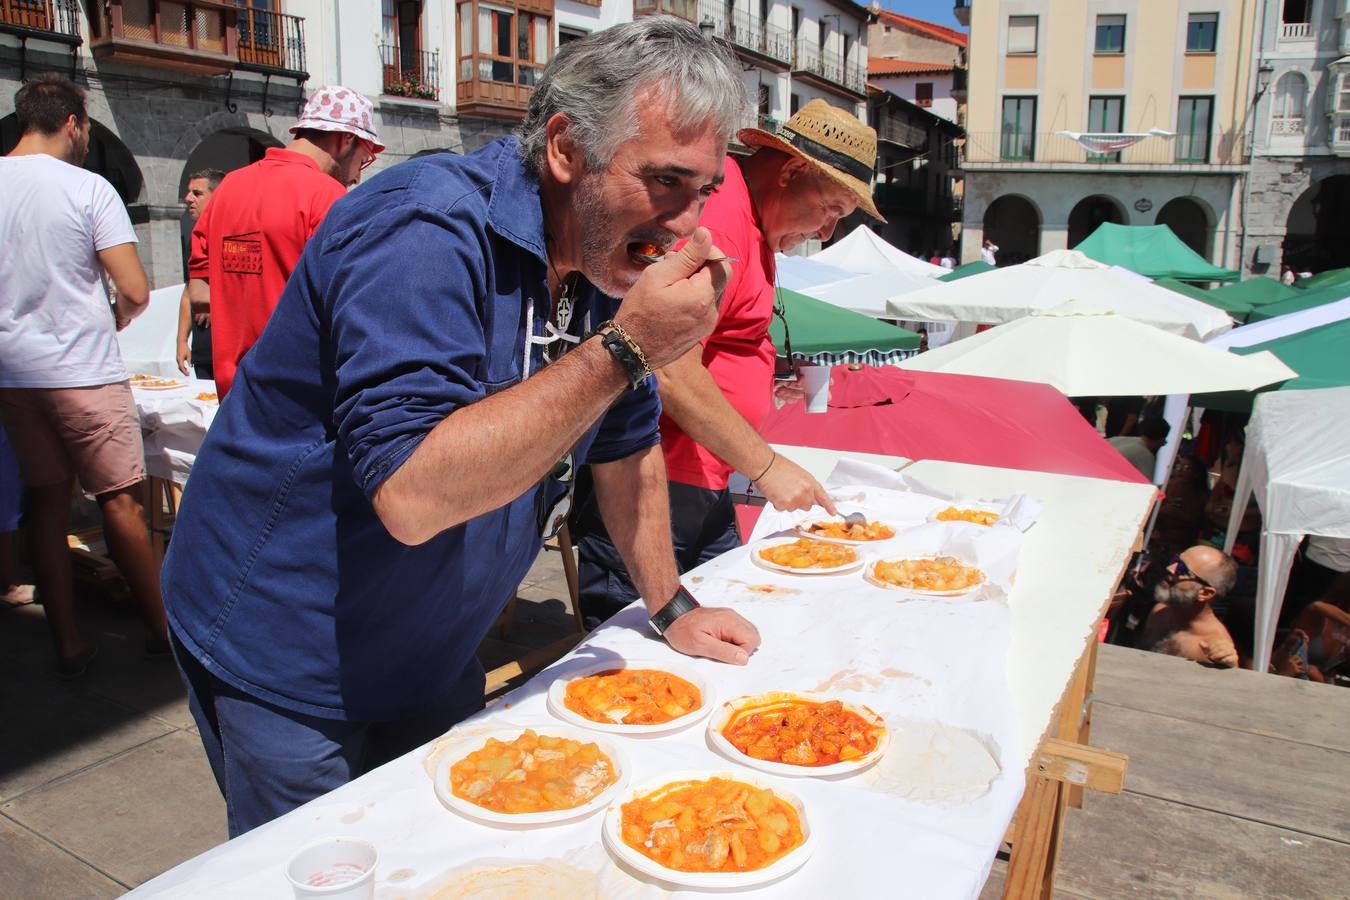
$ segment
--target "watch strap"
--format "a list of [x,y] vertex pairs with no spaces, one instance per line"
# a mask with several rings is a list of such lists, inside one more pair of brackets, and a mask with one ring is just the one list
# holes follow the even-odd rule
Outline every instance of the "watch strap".
[[700,607],[699,603],[682,584],[669,602],[649,618],[649,622],[658,635],[663,636],[669,628],[679,617],[692,610]]

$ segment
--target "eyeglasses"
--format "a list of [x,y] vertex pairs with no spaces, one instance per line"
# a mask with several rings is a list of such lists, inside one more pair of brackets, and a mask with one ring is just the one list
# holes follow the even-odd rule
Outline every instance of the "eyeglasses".
[[[575,462],[574,453],[569,451],[553,468],[547,476],[541,481],[536,498],[536,519],[539,525],[541,540],[547,541],[555,537],[566,522],[571,510],[575,476]],[[548,497],[551,492],[549,482],[554,482],[565,487],[564,494],[549,506]]]
[[1169,581],[1174,583],[1183,580],[1192,581],[1204,587],[1214,588],[1209,582],[1195,573],[1185,564],[1180,555],[1173,555],[1165,569]]
[[358,138],[358,140],[367,153],[367,157],[360,167],[361,171],[363,171],[370,167],[375,161],[378,154],[373,143],[366,140]]

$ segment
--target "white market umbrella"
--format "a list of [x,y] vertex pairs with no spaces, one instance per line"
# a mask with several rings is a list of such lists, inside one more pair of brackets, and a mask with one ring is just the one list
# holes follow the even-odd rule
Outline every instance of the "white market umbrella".
[[899,270],[890,271],[858,276],[826,284],[797,288],[798,292],[835,305],[874,317],[891,317],[887,299],[898,294],[924,289],[936,283],[933,278]]
[[803,256],[792,256],[775,253],[776,283],[778,287],[800,292],[812,287],[828,284],[857,277],[858,273],[846,270]]
[[912,256],[887,242],[863,224],[829,247],[807,258],[858,274],[872,274],[889,271],[901,271],[920,276],[937,277],[947,274],[948,270]]
[[1225,552],[1230,552],[1250,496],[1255,493],[1262,516],[1253,655],[1253,668],[1260,673],[1268,670],[1276,628],[1295,552],[1306,534],[1350,539],[1350,388],[1338,388],[1270,392],[1260,395],[1254,404],[1228,526]]
[[1136,275],[1098,262],[1077,251],[1059,249],[1019,265],[1006,267],[890,298],[887,305],[899,319],[969,322],[999,324],[1059,306],[1071,300],[1081,300],[1114,311],[1117,315],[1195,340],[1203,340],[1232,328],[1232,320],[1222,310],[1143,280]]
[[1296,373],[1268,351],[1241,357],[1076,300],[1050,310],[1040,311],[906,360],[899,365],[913,370],[993,377],[1050,384],[1068,396],[1132,396],[1250,390],[1296,377]]

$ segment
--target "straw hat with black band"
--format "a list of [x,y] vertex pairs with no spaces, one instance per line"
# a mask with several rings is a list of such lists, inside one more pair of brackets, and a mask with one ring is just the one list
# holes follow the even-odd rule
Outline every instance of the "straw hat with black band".
[[854,116],[819,99],[809,102],[781,126],[777,134],[756,128],[743,129],[738,134],[739,142],[750,147],[769,147],[806,161],[854,194],[862,210],[882,224],[886,221],[872,202],[870,185],[876,160],[877,139],[875,130],[860,121]]

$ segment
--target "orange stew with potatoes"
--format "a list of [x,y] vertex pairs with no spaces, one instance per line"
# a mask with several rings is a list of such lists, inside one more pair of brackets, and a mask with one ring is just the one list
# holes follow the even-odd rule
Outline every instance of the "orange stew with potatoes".
[[811,523],[806,530],[813,536],[860,541],[877,541],[889,539],[895,535],[894,529],[884,523],[873,521],[851,524],[841,520],[824,520]]
[[566,708],[591,721],[632,725],[662,724],[694,711],[701,705],[702,697],[698,688],[688,681],[665,671],[646,669],[614,669],[571,681],[566,686],[564,704]]
[[983,526],[991,526],[999,519],[999,514],[991,511],[975,509],[961,509],[949,506],[936,514],[937,521],[964,521]]
[[621,837],[628,846],[668,868],[688,872],[745,872],[764,868],[802,844],[804,836],[798,811],[770,789],[761,789],[743,782],[715,777],[708,780],[676,782],[624,804],[621,809]]
[[737,750],[756,759],[801,766],[826,766],[863,757],[875,749],[884,727],[868,721],[838,701],[815,702],[804,700],[790,700],[742,710],[723,728],[722,734]]
[[759,553],[760,558],[768,562],[785,567],[802,570],[832,568],[848,565],[857,561],[858,557],[856,550],[848,546],[801,538],[791,543],[787,543],[761,549]]
[[520,736],[508,743],[490,737],[484,745],[453,764],[450,769],[451,789],[455,796],[494,812],[513,814],[533,813],[570,809],[586,804],[616,781],[618,774],[614,765],[595,743],[583,743],[572,739],[538,734],[527,728]]

